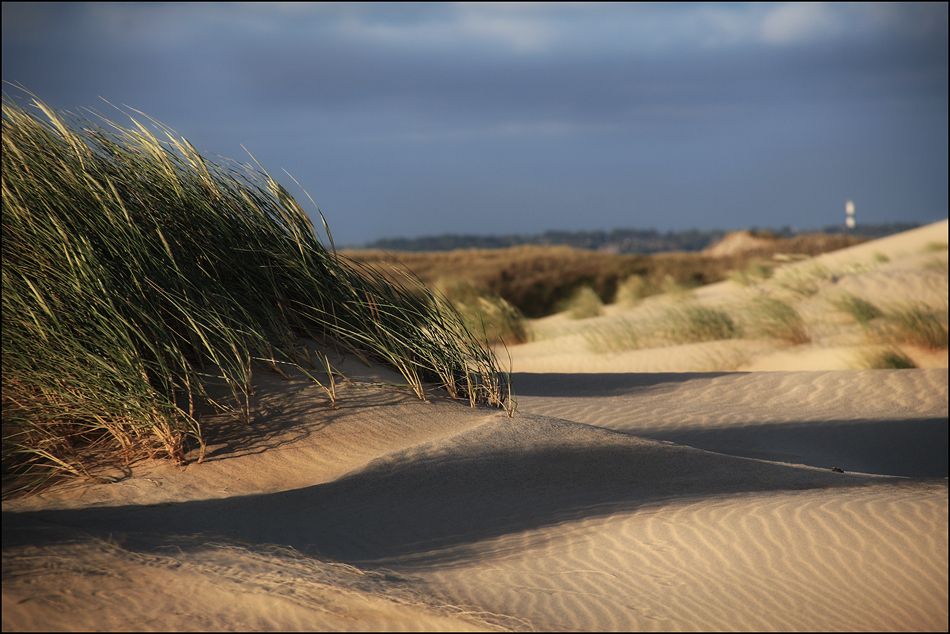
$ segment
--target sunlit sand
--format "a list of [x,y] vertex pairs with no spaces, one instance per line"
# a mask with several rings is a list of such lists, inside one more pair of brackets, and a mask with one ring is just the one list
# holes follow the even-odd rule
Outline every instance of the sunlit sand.
[[[917,369],[860,369],[862,354],[883,345],[867,341],[860,326],[826,307],[841,290],[884,305],[910,299],[947,306],[947,221],[791,265],[802,269],[819,264],[833,273],[797,305],[812,330],[809,344],[794,346],[749,338],[610,352],[592,352],[587,331],[676,299],[656,298],[636,307],[609,307],[606,316],[580,321],[557,316],[535,322],[538,340],[509,349],[519,407],[511,419],[501,410],[470,407],[437,395],[421,403],[394,372],[365,366],[352,357],[333,359],[352,381],[339,387],[336,410],[328,407],[326,395],[300,377],[259,376],[253,426],[222,424],[202,464],[138,463],[131,476],[108,483],[70,481],[3,504],[3,630],[190,630],[233,629],[400,630],[938,630],[948,629],[947,351],[898,346]],[[693,301],[715,306],[741,302],[750,288],[731,281],[693,291]]]

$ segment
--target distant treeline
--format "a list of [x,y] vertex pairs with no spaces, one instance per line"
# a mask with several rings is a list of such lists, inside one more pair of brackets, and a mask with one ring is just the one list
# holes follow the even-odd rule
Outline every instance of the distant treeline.
[[[580,249],[600,251],[622,254],[649,254],[674,251],[696,252],[700,251],[723,238],[727,231],[721,230],[694,230],[660,232],[654,229],[615,229],[611,231],[548,231],[541,234],[524,236],[515,234],[496,236],[446,234],[438,236],[426,236],[414,238],[386,238],[369,243],[360,248],[399,252],[434,252],[464,249],[499,249],[527,245],[553,246],[562,245]],[[763,237],[793,238],[805,234],[848,234],[874,239],[898,233],[918,227],[921,223],[890,223],[861,225],[850,231],[843,226],[836,225],[810,230],[795,230],[787,226],[780,229],[767,229],[751,228],[752,232]]]

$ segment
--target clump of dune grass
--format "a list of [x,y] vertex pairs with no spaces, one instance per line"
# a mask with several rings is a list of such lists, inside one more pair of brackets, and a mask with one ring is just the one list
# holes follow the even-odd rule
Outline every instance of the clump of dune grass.
[[948,345],[948,312],[946,308],[940,309],[920,303],[913,303],[906,306],[888,309],[875,330],[877,339],[890,344],[906,344],[932,350],[946,349]]
[[769,283],[791,292],[796,295],[805,297],[815,295],[825,282],[834,278],[833,272],[822,264],[812,264],[807,266],[788,266],[780,268],[773,276]]
[[444,299],[451,304],[458,313],[468,331],[483,336],[490,343],[518,344],[527,341],[529,334],[526,320],[519,310],[502,298],[487,291],[477,288],[467,281],[458,279],[444,280],[435,283],[435,289],[439,291]]
[[786,302],[772,297],[760,297],[755,300],[747,312],[748,330],[753,336],[775,339],[789,344],[796,345],[809,342],[810,338],[803,320],[795,308]]
[[631,275],[618,284],[614,300],[615,304],[628,305],[635,305],[650,295],[655,293],[643,275]]
[[734,320],[723,310],[704,306],[693,301],[684,305],[671,308],[666,311],[663,318],[664,326],[664,336],[666,341],[677,344],[694,343],[734,338],[740,336],[740,329]]
[[689,297],[691,291],[701,284],[693,278],[680,282],[673,275],[667,274],[647,277],[639,274],[629,276],[618,284],[614,296],[614,302],[623,305],[634,305],[648,297],[661,294],[668,294],[677,299],[685,299]]
[[658,292],[670,295],[675,299],[679,299],[684,300],[690,298],[693,290],[701,285],[700,281],[693,279],[679,281],[671,275],[668,274],[663,276],[657,284]]
[[[168,128],[137,111],[130,128],[54,111],[34,96],[31,114],[4,96],[2,116],[2,180],[3,314],[2,377],[4,494],[37,486],[54,474],[92,475],[100,464],[163,455],[182,463],[190,442],[204,449],[199,410],[206,406],[234,413],[249,425],[253,372],[293,366],[309,373],[298,342],[305,337],[376,360],[399,371],[420,399],[431,384],[471,403],[510,407],[510,386],[486,343],[472,335],[456,312],[417,283],[414,292],[393,284],[322,246],[307,215],[285,189],[261,169],[211,162]],[[230,398],[211,397],[208,386],[226,384]],[[336,402],[332,374],[327,364],[328,394]]]
[[612,323],[585,329],[584,336],[590,351],[604,353],[655,347],[731,339],[741,335],[741,329],[728,313],[720,309],[703,306],[695,302],[671,307],[653,319],[637,323],[622,318]]
[[754,261],[748,265],[745,269],[730,271],[727,275],[727,279],[731,280],[743,286],[751,286],[762,283],[772,277],[776,267],[776,264],[760,261]]
[[860,359],[861,364],[864,368],[871,369],[913,369],[917,367],[913,360],[911,359],[898,349],[893,347],[883,350],[863,353]]
[[631,321],[621,318],[615,323],[608,325],[592,327],[584,330],[583,334],[589,349],[597,353],[606,353],[640,349],[645,346],[645,338],[640,329]]
[[950,261],[946,258],[934,257],[926,261],[922,266],[923,269],[941,272],[945,274],[950,270]]
[[874,319],[880,317],[884,314],[882,310],[869,301],[849,293],[845,293],[831,301],[834,307],[852,316],[860,325],[867,326]]
[[603,302],[596,292],[589,285],[583,285],[576,289],[569,299],[562,304],[561,309],[572,319],[582,319],[599,316],[603,315]]
[[734,346],[717,346],[698,351],[691,364],[694,371],[707,372],[733,372],[750,362],[752,356],[740,345]]

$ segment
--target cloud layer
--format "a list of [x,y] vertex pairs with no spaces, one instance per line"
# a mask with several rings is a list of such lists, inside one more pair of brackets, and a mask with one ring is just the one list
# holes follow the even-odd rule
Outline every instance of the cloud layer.
[[262,3],[240,4],[23,4],[3,4],[3,79],[24,84],[56,108],[104,107],[98,96],[146,111],[188,137],[201,150],[242,159],[242,143],[277,177],[285,167],[309,190],[326,214],[340,242],[357,243],[383,236],[451,232],[501,233],[628,226],[659,228],[769,226],[821,226],[843,220],[844,200],[857,200],[859,221],[932,220],[947,214],[947,5],[894,4],[619,5],[526,3],[393,5]]

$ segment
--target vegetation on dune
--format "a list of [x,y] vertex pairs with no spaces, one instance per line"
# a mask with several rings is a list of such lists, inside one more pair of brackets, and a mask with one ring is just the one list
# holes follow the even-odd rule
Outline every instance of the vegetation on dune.
[[867,326],[874,319],[882,316],[883,312],[874,304],[862,298],[856,296],[850,293],[844,293],[832,301],[832,305],[839,310],[852,316],[860,325]]
[[887,343],[912,345],[917,347],[936,351],[948,348],[948,311],[946,307],[938,308],[917,302],[887,310],[879,323],[875,324],[876,338]]
[[527,246],[499,250],[471,250],[442,253],[407,253],[391,254],[379,251],[351,251],[346,254],[386,275],[395,283],[399,283],[398,273],[393,267],[406,266],[416,273],[427,285],[443,278],[465,279],[474,286],[503,299],[529,318],[541,317],[552,313],[582,286],[590,286],[603,301],[611,301],[619,281],[635,273],[647,273],[649,258],[642,256],[620,256],[561,247],[543,247]]
[[[393,285],[376,272],[323,247],[299,204],[262,169],[215,163],[201,156],[189,143],[146,115],[127,129],[102,118],[100,123],[54,111],[35,97],[30,103],[43,115],[29,113],[4,96],[2,117],[3,343],[2,373],[4,494],[35,486],[55,473],[92,474],[102,461],[162,455],[182,462],[190,439],[203,449],[200,406],[235,412],[250,424],[249,399],[254,368],[299,367],[319,383],[319,367],[330,378],[326,393],[333,395],[332,370],[326,357],[301,345],[305,338],[375,359],[399,371],[421,399],[432,384],[467,402],[510,408],[510,389],[489,347],[473,335],[457,312],[409,275]],[[227,384],[230,397],[212,399],[210,385]]]
[[593,327],[584,333],[586,342],[592,351],[601,353],[732,339],[741,337],[742,331],[736,321],[725,310],[705,306],[693,300],[688,300],[680,305],[667,308],[653,318],[636,322],[622,318],[606,325]]
[[775,270],[777,263],[760,261],[757,260],[750,263],[745,269],[732,271],[727,274],[727,278],[743,286],[752,286],[763,283],[771,277]]
[[560,312],[566,312],[571,319],[584,319],[603,315],[603,301],[591,287],[586,285],[578,288],[571,297],[559,305]]
[[948,348],[948,312],[945,306],[940,308],[918,302],[883,308],[846,292],[831,302],[836,308],[851,315],[866,331],[870,340],[891,345],[910,345],[929,350],[938,350]]
[[667,340],[677,344],[711,341],[735,338],[741,335],[740,329],[732,318],[723,310],[704,306],[696,302],[689,302],[684,305],[667,310],[665,317],[665,335]]
[[478,288],[464,280],[456,279],[450,280],[440,279],[433,286],[460,316],[467,330],[485,338],[489,343],[511,345],[525,343],[529,339],[527,321],[519,310],[503,299],[487,291]]
[[614,303],[621,305],[626,305],[631,306],[637,304],[650,295],[655,294],[655,289],[651,288],[646,279],[641,275],[632,275],[619,283],[614,298]]
[[859,363],[864,367],[868,369],[913,369],[917,367],[915,363],[910,358],[897,348],[890,347],[886,349],[877,351],[867,351],[859,356]]
[[792,345],[800,345],[811,341],[804,321],[794,306],[780,299],[772,297],[758,297],[752,304],[746,312],[747,330],[752,336],[777,340]]
[[[841,248],[864,240],[853,236],[800,236],[790,240],[771,240],[769,248],[740,252],[723,256],[684,252],[659,253],[654,255],[623,255],[558,246],[522,246],[500,249],[475,249],[424,253],[408,252],[392,253],[376,250],[346,251],[348,256],[386,275],[393,283],[400,284],[399,266],[409,267],[425,284],[433,284],[441,278],[464,279],[476,287],[503,299],[529,318],[543,317],[559,311],[582,286],[590,287],[604,303],[619,301],[630,302],[677,288],[687,289],[724,280],[732,273],[748,269],[768,275],[775,264],[772,258],[777,255],[810,256]],[[630,282],[635,276],[640,281]]]
[[643,324],[636,324],[626,319],[620,318],[614,323],[604,326],[596,326],[586,329],[583,335],[589,349],[597,353],[612,353],[651,347],[653,342]]

